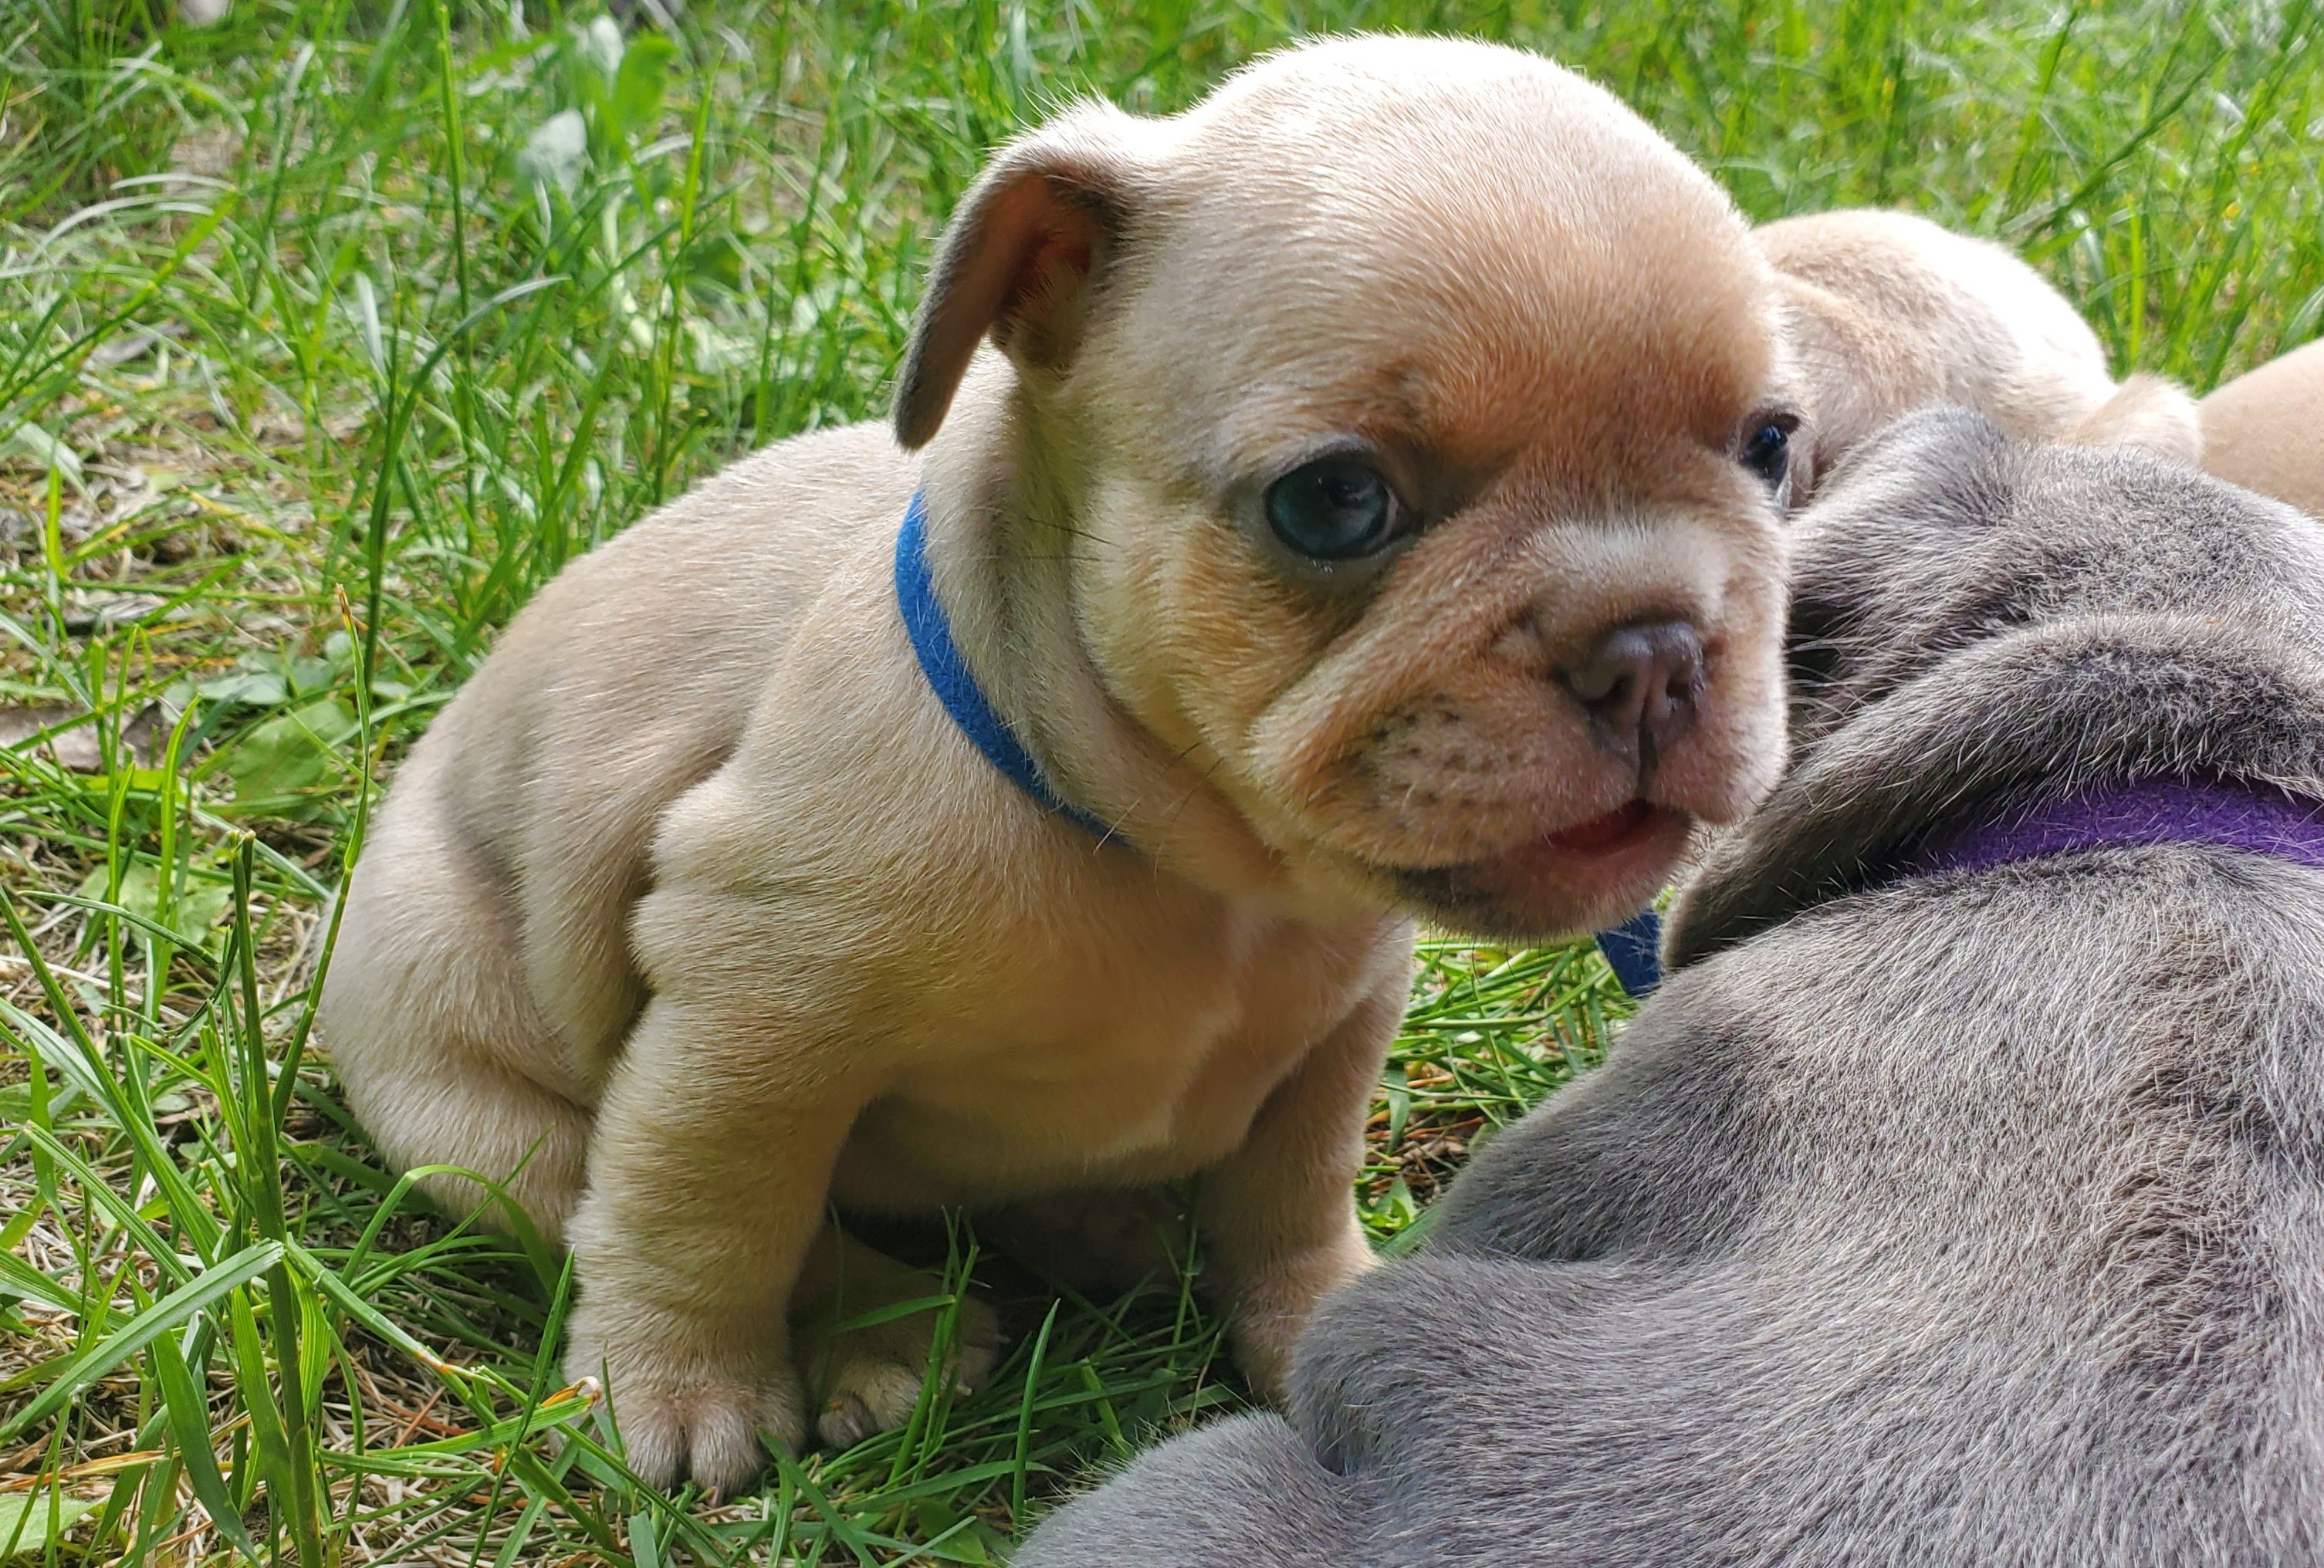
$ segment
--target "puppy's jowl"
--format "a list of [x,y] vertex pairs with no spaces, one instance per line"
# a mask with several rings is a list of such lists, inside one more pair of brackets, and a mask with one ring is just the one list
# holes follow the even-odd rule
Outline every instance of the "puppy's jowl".
[[[562,574],[521,616],[404,765],[352,888],[324,1023],[350,1100],[391,1160],[484,1172],[576,1251],[581,1286],[567,1366],[604,1376],[639,1471],[734,1488],[759,1468],[758,1440],[850,1439],[907,1414],[929,1355],[926,1315],[839,1341],[810,1407],[787,1326],[840,1290],[918,1296],[927,1287],[828,1231],[825,1210],[921,1213],[1039,1200],[1096,1230],[1155,1184],[1199,1173],[1209,1267],[1253,1382],[1272,1393],[1309,1305],[1370,1262],[1351,1196],[1365,1103],[1409,983],[1410,913],[1518,937],[1571,932],[1627,915],[1658,886],[1697,823],[1733,819],[1781,766],[1779,501],[1791,427],[1764,262],[1718,189],[1612,99],[1535,57],[1483,46],[1400,40],[1342,42],[1273,58],[1168,121],[1085,106],[1005,148],[945,237],[901,377],[893,423],[802,437],[752,456]],[[996,1348],[976,1308],[957,1375],[973,1380]],[[484,1200],[473,1184],[431,1176],[429,1190],[455,1208]]]

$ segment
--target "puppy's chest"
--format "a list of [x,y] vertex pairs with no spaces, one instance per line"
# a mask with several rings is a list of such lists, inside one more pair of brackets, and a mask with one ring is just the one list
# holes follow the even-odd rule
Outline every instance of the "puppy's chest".
[[993,998],[981,1017],[955,1016],[936,1031],[888,1095],[866,1110],[851,1141],[851,1153],[877,1155],[958,1194],[959,1200],[1101,1176],[1123,1180],[1165,1179],[1216,1163],[1240,1143],[1259,1105],[1308,1050],[1342,1021],[1370,988],[1377,960],[1367,947],[1355,951],[1296,929],[1272,933],[1219,931],[1183,950],[1083,954]]

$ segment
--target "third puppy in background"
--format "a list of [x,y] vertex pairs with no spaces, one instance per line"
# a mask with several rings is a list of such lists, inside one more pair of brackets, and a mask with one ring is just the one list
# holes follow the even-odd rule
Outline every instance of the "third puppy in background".
[[2102,345],[2075,309],[2034,270],[2002,245],[1958,234],[1900,211],[1853,209],[1790,217],[1756,230],[1761,250],[1775,269],[1791,349],[1808,394],[1812,438],[1794,445],[1794,502],[1801,504],[1848,452],[1902,415],[1939,405],[1973,409],[2017,438],[2129,445],[2192,462],[2202,444],[2191,402],[2172,383],[2144,375],[2115,383]]
[[2200,405],[2207,468],[2218,475],[2324,518],[2324,340],[2319,340],[2269,362],[2210,393]]

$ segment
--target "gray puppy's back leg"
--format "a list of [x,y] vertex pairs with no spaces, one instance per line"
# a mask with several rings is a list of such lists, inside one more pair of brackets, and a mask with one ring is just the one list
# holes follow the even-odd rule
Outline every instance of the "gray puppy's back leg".
[[[346,894],[346,908],[324,992],[320,1033],[352,1110],[395,1170],[448,1164],[503,1181],[536,1225],[555,1241],[581,1193],[591,1121],[578,1085],[556,1070],[567,1056],[524,982],[518,919],[504,885],[450,827],[439,803],[431,758],[422,750],[408,763]],[[508,1223],[488,1190],[463,1178],[436,1174],[420,1184],[431,1199],[456,1215],[484,1206],[483,1222],[503,1230]]]
[[1500,1254],[1547,1260],[1579,1261],[1618,1256],[1685,1257],[1722,1246],[1745,1221],[1763,1176],[1751,1152],[1776,1147],[1778,1132],[1745,1069],[1746,1020],[1720,1017],[1696,1001],[1705,994],[1690,975],[1674,976],[1655,1010],[1633,1025],[1608,1063],[1485,1145],[1429,1218],[1428,1250],[1440,1253]]
[[1362,1482],[1342,1480],[1323,1470],[1292,1426],[1274,1415],[1247,1415],[1209,1426],[1151,1450],[1108,1486],[1078,1499],[1050,1517],[1011,1559],[1012,1568],[1359,1568],[1370,1510]]

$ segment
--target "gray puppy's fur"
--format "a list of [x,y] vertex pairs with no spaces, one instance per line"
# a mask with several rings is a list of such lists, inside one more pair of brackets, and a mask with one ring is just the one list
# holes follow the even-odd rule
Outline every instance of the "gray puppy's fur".
[[1380,1270],[1324,1305],[1298,1349],[1289,1418],[1245,1416],[1175,1442],[1051,1519],[1016,1560],[1019,1568],[1090,1563],[2288,1563],[2324,1559],[2324,876],[2293,864],[2209,847],[2123,848],[1865,885],[1883,852],[1981,798],[2122,776],[2193,772],[2324,792],[2324,532],[2289,508],[2133,452],[2017,445],[1973,416],[1947,410],[1907,419],[1852,457],[1800,526],[1794,635],[1795,765],[1766,807],[1717,847],[1676,909],[1666,945],[1675,973],[1600,1070],[1487,1148],[1449,1196],[1423,1256]]

